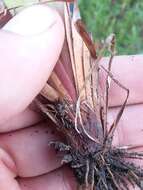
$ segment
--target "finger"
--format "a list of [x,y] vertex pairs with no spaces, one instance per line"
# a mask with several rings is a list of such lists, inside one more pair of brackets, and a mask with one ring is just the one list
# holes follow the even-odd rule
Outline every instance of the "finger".
[[[70,170],[65,169],[55,171],[51,173],[41,176],[40,176],[36,178],[20,179],[18,180],[21,188],[23,190],[56,190],[54,189],[63,190],[74,190],[78,189],[76,181],[73,175]],[[130,187],[130,190],[139,190],[139,188],[137,187]]]
[[[142,78],[143,72],[143,56],[141,55],[132,55],[130,56],[118,56],[114,57],[112,66],[112,70],[113,76],[121,82],[124,86],[130,90],[130,95],[128,100],[128,104],[132,104],[143,103],[142,92],[143,94],[143,76]],[[122,105],[124,100],[125,100],[126,94],[125,90],[124,90],[120,87],[114,82],[112,80],[111,84],[109,96],[109,105],[111,106],[115,106]],[[109,61],[109,58],[103,58],[101,62],[102,65],[103,63],[106,67]],[[103,78],[105,79],[105,75]]]
[[0,149],[0,189],[3,190],[20,190],[20,189],[19,185],[15,179],[16,175],[16,171],[15,164],[9,155],[2,149]]
[[0,133],[13,131],[19,129],[26,128],[24,127],[29,127],[38,123],[42,121],[43,119],[43,117],[39,114],[34,111],[33,111],[29,108],[27,108],[27,109],[13,117],[9,119],[9,120],[2,124],[0,124]]
[[[0,74],[1,87],[0,100],[0,123],[4,123],[6,120],[24,110],[31,102],[43,87],[55,64],[59,56],[62,46],[64,38],[64,29],[62,21],[59,15],[54,11],[47,7],[43,6],[36,6],[29,8],[22,12],[10,21],[4,29],[6,29],[0,32],[0,47],[1,51]],[[13,32],[20,34],[21,33],[23,35],[17,35]],[[8,29],[14,33],[7,32]]]
[[45,175],[41,176],[35,178],[21,179],[18,180],[20,184],[22,190],[54,190],[56,189],[61,190],[65,189],[66,190],[76,190],[77,188],[77,186],[75,182],[75,179],[72,173],[68,169],[64,168],[63,168]]
[[[47,145],[49,141],[46,140],[50,138],[47,136],[45,136],[45,132],[40,130],[43,126],[39,126],[39,129],[37,127],[35,132],[33,126],[33,130],[29,131],[30,127],[29,129],[24,129],[16,132],[14,137],[13,134],[15,133],[2,135],[0,138],[0,145],[14,158],[14,162],[16,163],[17,167],[17,171],[18,175],[26,177],[31,176],[35,176],[35,174],[37,174],[36,176],[46,173],[56,168],[53,167],[53,168],[49,170],[49,166],[46,165],[46,163],[52,165],[51,160],[53,160],[59,156],[55,155],[53,157],[49,159],[47,158],[45,152],[49,155],[51,155],[50,154],[47,149]],[[137,107],[130,106],[126,112],[125,111],[126,117],[123,115],[123,121],[118,127],[118,134],[120,141],[118,142],[120,146],[129,145],[131,144],[131,142],[137,143],[141,143],[141,136],[139,136],[140,130],[136,134],[137,129],[136,125],[140,128],[142,126],[139,127],[139,123],[133,123],[131,122],[129,126],[128,126],[126,122],[124,123],[125,119],[134,119],[134,116],[136,112],[137,114],[142,113],[142,109],[143,108],[138,105]],[[129,138],[134,137],[134,135],[138,135],[138,141],[134,142],[132,138],[130,142]],[[115,110],[111,110],[112,117],[115,116],[115,112],[117,112],[117,110],[113,109]],[[124,127],[124,131],[123,129],[120,133],[119,128]],[[134,129],[131,134],[130,130],[130,127]],[[142,123],[142,117],[140,117],[139,121]],[[39,136],[41,136],[41,138],[40,142],[38,142]],[[124,134],[128,134],[128,136],[123,136],[123,139],[122,136]],[[20,132],[24,131],[24,134],[20,133]],[[53,165],[56,166],[55,162]],[[127,139],[127,142],[124,140]],[[9,137],[5,136],[8,135]],[[42,139],[42,144],[41,142]],[[45,147],[46,144],[46,149]],[[40,152],[38,151],[41,150]]]
[[[127,145],[134,145],[143,144],[143,137],[142,139],[143,133],[143,124],[142,126],[143,120],[143,116],[142,118],[143,112],[143,104],[139,104],[141,105],[127,106],[121,118],[117,127],[118,138],[118,142],[115,144],[119,144],[120,146]],[[119,111],[119,108],[112,108],[114,109],[110,109],[110,119],[112,116],[112,120],[115,119],[116,116],[118,111]],[[114,139],[116,139],[117,136],[116,135]],[[111,120],[110,121],[111,123]]]
[[[127,106],[122,116],[114,134],[113,143],[117,148],[117,146],[120,147],[135,146],[137,147],[139,144],[139,148],[136,148],[132,149],[132,151],[138,152],[142,152],[143,150],[143,137],[142,139],[143,133],[143,128],[142,126],[143,120],[142,116],[143,112],[143,104],[139,104],[141,105],[135,105]],[[119,109],[120,108],[111,108],[109,114],[109,123],[111,124],[115,118]],[[133,162],[138,166],[143,167],[143,160],[135,159],[128,159],[128,163],[129,161]],[[141,188],[135,187],[136,188],[131,187],[129,188],[138,190]]]
[[50,122],[49,124],[45,123],[46,124],[40,124],[36,128],[36,126],[24,129],[10,133],[0,135],[0,147],[1,147],[7,152],[11,155],[12,159],[16,165],[17,175],[23,177],[31,177],[41,175],[49,172],[61,166],[61,163],[62,155],[55,152],[54,148],[53,148],[49,146],[49,143],[54,140],[60,140],[60,139],[54,129],[54,127],[49,127],[53,125]]

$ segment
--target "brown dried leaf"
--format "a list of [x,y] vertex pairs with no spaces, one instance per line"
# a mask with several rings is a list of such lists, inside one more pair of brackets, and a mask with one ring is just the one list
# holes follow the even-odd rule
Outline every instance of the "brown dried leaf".
[[78,32],[79,32],[80,36],[82,36],[82,38],[89,50],[92,57],[95,59],[97,58],[95,45],[92,40],[88,32],[87,31],[85,26],[81,19],[78,19],[75,24]]
[[12,16],[8,10],[7,9],[3,0],[0,0],[0,28],[2,28],[12,17]]

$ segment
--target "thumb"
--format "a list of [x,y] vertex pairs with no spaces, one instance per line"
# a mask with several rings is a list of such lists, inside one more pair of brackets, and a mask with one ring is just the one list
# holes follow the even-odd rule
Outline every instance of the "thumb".
[[56,63],[62,48],[63,43],[64,39],[64,27],[61,19],[57,12],[45,6],[38,5],[26,9],[12,19],[0,32],[0,53],[1,51],[0,60],[0,113],[0,122],[1,124],[11,117],[17,114],[25,109],[37,95],[43,87],[46,82]]

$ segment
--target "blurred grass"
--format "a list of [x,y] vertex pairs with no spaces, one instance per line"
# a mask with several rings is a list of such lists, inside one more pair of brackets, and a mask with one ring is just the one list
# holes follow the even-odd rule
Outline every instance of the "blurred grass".
[[[143,53],[143,1],[141,0],[86,0],[80,0],[80,7],[82,16],[88,28],[92,33],[96,42],[98,43],[99,42],[106,38],[110,33],[114,33],[116,34],[117,44],[117,53],[120,54],[128,54]],[[6,4],[10,7],[17,5],[26,4],[31,2],[35,2],[38,0],[5,0]]]
[[4,1],[8,7],[13,7],[22,5],[34,2],[38,2],[38,0],[4,0]]
[[100,41],[106,38],[110,33],[114,33],[116,34],[117,44],[117,53],[120,54],[126,54],[143,53],[143,1],[141,0],[88,0],[90,1],[81,0],[80,5],[82,16],[86,23],[89,30],[93,33],[95,41]]

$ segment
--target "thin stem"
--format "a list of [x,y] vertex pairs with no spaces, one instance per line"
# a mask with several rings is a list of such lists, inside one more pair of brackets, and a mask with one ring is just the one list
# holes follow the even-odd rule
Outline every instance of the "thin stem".
[[[107,118],[108,112],[109,98],[109,93],[110,83],[111,81],[109,75],[107,74],[106,82],[105,97],[105,115],[104,119],[105,117],[104,122],[104,138],[107,134]],[[114,55],[115,54],[111,54],[111,55],[108,66],[108,72],[111,72],[111,68]]]
[[89,179],[89,170],[90,172],[89,164],[89,160],[87,160],[86,163],[86,168],[85,181],[86,188],[88,188],[89,184],[88,179],[89,181],[88,177]]
[[101,65],[100,68],[104,70],[116,84],[124,90],[125,90],[127,94],[125,100],[120,109],[114,121],[109,130],[105,140],[106,140],[113,137],[114,132],[122,115],[124,110],[127,103],[127,102],[129,95],[129,89],[128,89],[123,85],[116,79],[114,77],[111,72],[110,72]]
[[95,173],[94,167],[93,166],[92,170],[91,183],[91,190],[94,190],[95,182],[95,178],[94,180],[95,175],[94,177]]
[[116,181],[116,180],[113,174],[108,166],[107,167],[108,173],[109,173],[114,183],[114,184],[118,190],[120,190],[120,188],[117,182]]
[[[108,73],[107,72],[106,82],[105,97],[105,106],[104,121],[104,137],[106,137],[107,133],[107,117],[108,113],[109,97],[109,91],[111,80],[111,79]],[[111,54],[108,65],[108,70],[109,74],[111,72],[112,64],[115,53],[115,34],[111,34],[106,40],[106,43],[108,47],[110,52],[111,52]]]

